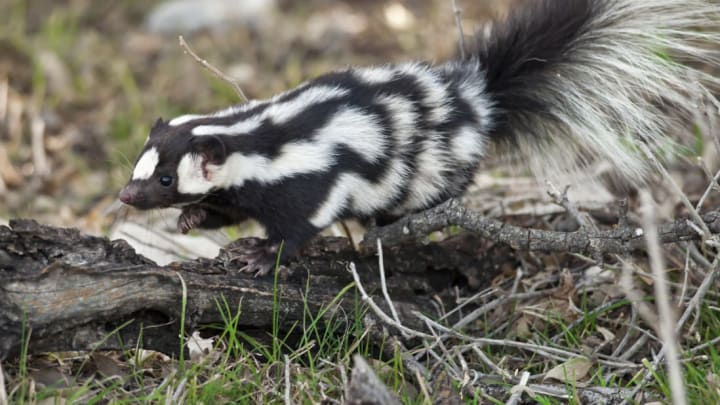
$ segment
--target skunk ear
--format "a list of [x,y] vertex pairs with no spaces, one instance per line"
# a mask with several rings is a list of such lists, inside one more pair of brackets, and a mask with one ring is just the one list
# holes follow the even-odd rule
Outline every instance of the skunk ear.
[[153,135],[158,133],[163,127],[167,126],[167,124],[160,116],[156,121],[151,128],[150,132],[150,136],[154,136]]
[[191,140],[191,151],[203,157],[203,164],[220,164],[225,161],[226,155],[226,146],[223,140],[219,136],[204,135],[200,136],[194,136]]

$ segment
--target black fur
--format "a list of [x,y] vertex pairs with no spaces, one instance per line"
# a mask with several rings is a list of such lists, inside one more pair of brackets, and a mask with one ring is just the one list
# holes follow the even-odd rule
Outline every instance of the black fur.
[[586,45],[578,42],[590,28],[596,29],[596,16],[615,0],[538,0],[529,2],[523,7],[513,7],[506,19],[495,24],[490,36],[478,38],[471,55],[479,60],[485,73],[487,91],[495,103],[494,127],[491,134],[496,141],[516,143],[515,135],[522,133],[544,136],[550,135],[533,126],[533,121],[524,120],[527,116],[537,114],[553,119],[553,115],[547,110],[550,104],[543,101],[536,93],[539,88],[555,85],[556,80],[552,73],[561,64],[572,64],[573,50]]

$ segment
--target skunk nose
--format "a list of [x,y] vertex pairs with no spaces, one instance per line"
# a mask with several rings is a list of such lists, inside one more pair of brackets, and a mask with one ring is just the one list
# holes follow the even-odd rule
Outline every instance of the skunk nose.
[[126,186],[119,194],[119,199],[124,203],[129,205],[133,205],[133,204],[137,199],[137,192],[130,187],[131,186]]

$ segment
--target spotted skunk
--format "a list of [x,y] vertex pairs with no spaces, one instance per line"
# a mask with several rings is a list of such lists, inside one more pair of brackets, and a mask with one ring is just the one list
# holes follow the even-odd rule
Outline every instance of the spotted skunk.
[[646,152],[666,151],[672,143],[667,134],[686,131],[699,100],[715,100],[708,89],[716,89],[720,78],[694,67],[700,62],[715,68],[720,67],[720,5],[714,0],[533,0],[498,21],[474,44],[467,57],[442,64],[412,63],[348,69],[328,73],[267,100],[250,102],[205,115],[184,115],[166,122],[161,119],[153,126],[129,182],[118,198],[137,208],[181,207],[178,229],[215,228],[254,218],[267,227],[268,245],[238,259],[248,264],[239,270],[264,275],[272,268],[282,241],[282,260],[293,256],[303,244],[334,221],[346,218],[394,218],[428,208],[464,192],[480,162],[494,144],[505,145],[508,152],[518,152],[541,174],[584,170],[592,160],[608,160],[624,177],[639,183],[651,170]]

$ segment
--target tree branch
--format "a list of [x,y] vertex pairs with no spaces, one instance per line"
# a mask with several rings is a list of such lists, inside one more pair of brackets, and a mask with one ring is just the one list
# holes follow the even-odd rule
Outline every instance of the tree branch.
[[[628,226],[609,230],[594,231],[585,228],[574,232],[563,232],[525,228],[504,223],[500,221],[482,216],[463,207],[459,201],[453,199],[426,211],[406,217],[388,226],[370,229],[361,246],[365,250],[372,250],[376,240],[381,239],[384,245],[389,246],[425,238],[429,233],[453,225],[461,227],[491,241],[505,243],[518,250],[531,251],[564,252],[595,256],[605,254],[623,254],[646,248],[642,229]],[[661,225],[658,230],[660,242],[664,244],[692,240],[698,240],[702,237],[686,219],[679,219],[673,222]],[[703,222],[714,235],[720,234],[720,212],[714,211],[702,215]]]

